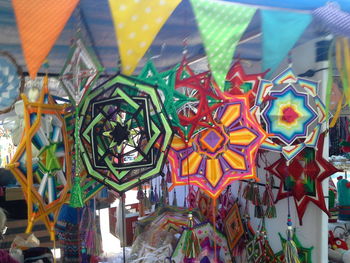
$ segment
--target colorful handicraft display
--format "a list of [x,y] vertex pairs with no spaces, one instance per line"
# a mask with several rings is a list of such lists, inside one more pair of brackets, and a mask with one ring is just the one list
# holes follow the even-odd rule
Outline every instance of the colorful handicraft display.
[[318,82],[296,77],[291,68],[287,68],[271,81],[265,80],[261,80],[256,100],[256,106],[253,111],[256,113],[257,119],[261,118],[262,122],[265,126],[267,133],[271,134],[271,139],[267,140],[261,147],[264,149],[281,152],[285,158],[289,161],[291,160],[306,147],[315,147],[320,133],[322,124],[326,122],[326,117],[325,106],[317,95],[318,89]]
[[322,188],[322,182],[330,176],[338,171],[334,166],[323,158],[323,149],[325,137],[325,133],[321,133],[317,146],[317,150],[307,148],[293,159],[288,166],[287,162],[282,158],[278,160],[270,166],[264,169],[267,170],[280,179],[280,185],[276,200],[277,201],[293,195],[300,223],[302,223],[302,219],[308,204],[312,202],[325,212],[328,214]]
[[0,113],[5,113],[11,110],[11,108],[14,104],[20,97],[20,93],[24,92],[23,91],[24,85],[24,78],[22,75],[22,69],[17,64],[14,58],[10,54],[6,52],[0,51],[0,84],[1,82],[0,89]]
[[214,120],[216,125],[200,132],[188,143],[183,142],[179,137],[175,137],[173,141],[171,150],[168,158],[172,168],[172,187],[179,185],[194,184],[200,188],[215,200],[225,188],[234,180],[256,178],[256,171],[255,160],[258,149],[261,144],[266,138],[266,134],[251,116],[248,110],[248,106],[247,97],[242,96],[240,97],[231,97],[230,102],[220,106],[215,115]]
[[[27,98],[23,96],[25,114],[24,112],[25,129],[24,135],[11,162],[8,167],[22,186],[28,206],[28,226],[26,232],[31,232],[34,221],[43,220],[50,233],[52,241],[55,237],[54,228],[58,213],[62,204],[67,201],[68,196],[68,192],[71,186],[71,160],[69,151],[70,147],[68,142],[65,122],[63,117],[65,113],[66,105],[58,105],[52,97],[48,94],[47,79],[45,79],[43,89],[39,101],[34,103],[28,102]],[[39,183],[39,188],[34,187],[34,183]]]
[[88,94],[79,114],[85,117],[80,120],[80,145],[83,159],[87,172],[96,180],[121,193],[159,174],[162,170],[168,151],[168,146],[172,139],[172,129],[156,89],[152,86],[133,78],[117,75]]
[[[172,262],[179,263],[185,262],[189,263],[200,262],[219,262],[217,263],[232,262],[231,257],[226,238],[224,235],[215,229],[213,227],[210,223],[205,223],[203,224],[197,225],[190,229],[185,229],[182,234],[174,251],[171,258]],[[200,248],[200,253],[194,257],[190,257],[186,256],[186,247],[189,243],[187,239],[192,238],[191,231],[194,231],[199,243]]]

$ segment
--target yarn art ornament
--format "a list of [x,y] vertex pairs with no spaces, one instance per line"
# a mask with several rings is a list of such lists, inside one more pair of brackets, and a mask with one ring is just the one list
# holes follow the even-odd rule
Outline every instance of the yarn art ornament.
[[[8,167],[21,185],[28,205],[28,225],[25,233],[30,233],[34,223],[38,220],[43,220],[50,234],[51,241],[55,239],[55,235],[54,228],[60,208],[67,200],[69,196],[68,192],[71,186],[71,161],[69,149],[70,149],[64,118],[66,104],[56,104],[55,100],[48,94],[48,80],[46,76],[42,91],[38,102],[29,102],[24,94],[22,97],[24,104],[24,117],[25,127],[23,136],[15,154]],[[36,183],[40,184],[38,188],[33,185]]]
[[236,202],[229,211],[226,218],[225,217],[224,226],[225,232],[227,239],[229,248],[230,248],[232,254],[233,254],[233,250],[242,236],[243,236],[244,232],[243,224],[242,223],[238,205]]
[[[231,262],[232,260],[230,252],[228,246],[226,238],[222,233],[217,230],[209,223],[205,223],[194,226],[190,229],[186,228],[183,232],[175,248],[171,257],[172,262],[179,263],[188,262],[186,263],[205,262],[219,262],[217,263]],[[200,247],[200,251],[198,255],[186,256],[185,250],[187,250],[186,245],[188,244],[187,239],[191,238],[190,231],[194,231],[198,241]]]
[[270,138],[262,145],[262,149],[273,151],[281,152],[287,161],[291,161],[299,153],[306,147],[314,148],[316,146],[322,126],[326,120],[325,106],[317,95],[318,89],[318,83],[310,80],[296,77],[291,68],[287,68],[271,81],[265,80],[261,80],[256,99],[256,105],[252,111],[256,117],[264,126],[267,133],[270,134]]
[[263,130],[250,114],[248,108],[248,100],[246,96],[231,97],[229,102],[217,109],[213,119],[216,125],[210,128],[204,130],[195,135],[193,139],[186,143],[179,137],[175,136],[173,140],[168,158],[171,166],[172,174],[172,184],[170,190],[177,185],[184,185],[191,184],[196,185],[212,198],[216,199],[225,188],[233,181],[243,179],[256,179],[256,171],[255,160],[258,149],[267,136]]
[[79,36],[74,42],[70,50],[65,64],[62,70],[60,75],[60,79],[63,84],[63,86],[72,101],[74,105],[79,105],[86,91],[91,87],[93,87],[95,81],[97,80],[100,73],[103,69],[95,55],[92,50],[89,50],[84,44],[81,38]]
[[175,83],[177,68],[177,66],[167,71],[162,72],[158,72],[153,62],[150,59],[146,64],[137,78],[143,81],[149,82],[152,85],[156,86],[157,90],[164,105],[165,110],[167,113],[174,129],[178,134],[186,134],[186,129],[181,125],[178,114],[178,109],[183,107],[186,104],[197,103],[197,99],[193,97],[189,97],[175,89]]
[[256,94],[258,89],[260,80],[264,78],[268,70],[264,72],[256,74],[246,74],[242,64],[240,60],[237,60],[232,66],[227,74],[226,78],[225,87],[224,91],[232,95],[242,95],[247,94],[249,99],[249,105],[254,106]]
[[152,178],[162,172],[168,151],[168,147],[172,139],[173,131],[155,87],[131,77],[117,75],[90,92],[87,96],[81,109],[79,123],[80,131],[79,142],[81,154],[86,170],[91,177],[117,192],[122,193]]
[[17,64],[15,59],[8,53],[0,50],[0,81],[1,85],[0,86],[0,114],[10,111],[15,102],[20,99],[20,93],[22,93],[24,88],[24,76],[22,76],[22,71],[21,67]]
[[222,98],[214,92],[211,79],[210,72],[208,71],[197,74],[189,67],[186,58],[183,59],[176,73],[175,89],[189,98],[188,102],[177,108],[177,111],[181,125],[180,130],[178,129],[179,136],[187,143],[196,133],[204,128],[209,128],[214,125],[213,114],[223,103]]
[[325,200],[322,188],[322,182],[333,174],[340,171],[322,157],[323,152],[325,133],[321,133],[316,149],[316,150],[307,148],[293,159],[288,166],[286,159],[281,158],[265,169],[280,179],[279,191],[276,198],[276,202],[289,196],[294,197],[295,204],[300,224],[302,224],[302,219],[309,203],[312,202],[326,213],[329,214],[325,204]]

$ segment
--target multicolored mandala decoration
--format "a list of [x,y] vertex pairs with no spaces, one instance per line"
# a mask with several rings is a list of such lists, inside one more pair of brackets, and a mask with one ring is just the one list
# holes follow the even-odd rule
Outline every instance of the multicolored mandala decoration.
[[80,142],[82,157],[87,171],[93,178],[120,193],[124,192],[161,173],[168,151],[168,147],[172,139],[173,132],[162,103],[155,88],[134,78],[118,75],[88,93],[80,112],[80,115],[85,117],[80,119]]
[[309,148],[304,149],[304,151],[297,155],[288,165],[285,159],[280,159],[265,169],[280,179],[280,184],[278,193],[275,202],[293,195],[300,223],[302,225],[302,219],[308,205],[311,201],[326,213],[328,213],[322,188],[322,182],[333,174],[340,171],[323,158],[323,150],[325,133],[321,133],[317,146],[317,150]]
[[239,208],[237,203],[235,203],[229,211],[224,223],[225,231],[227,237],[228,243],[230,249],[232,254],[233,250],[244,233],[244,230],[240,215]]
[[271,137],[262,145],[262,149],[264,149],[281,152],[285,158],[289,161],[291,160],[306,147],[315,147],[322,127],[326,120],[325,106],[317,95],[318,89],[318,82],[296,77],[291,68],[286,69],[271,81],[261,80],[256,100],[256,105],[253,110],[258,120],[261,118],[267,132]]
[[[70,148],[67,136],[66,128],[64,117],[66,105],[62,104],[58,105],[52,97],[48,94],[47,80],[46,78],[39,101],[34,103],[28,102],[27,98],[23,95],[24,107],[24,115],[25,127],[24,134],[15,154],[8,167],[15,176],[21,185],[28,205],[28,226],[26,232],[31,232],[33,224],[38,220],[43,220],[50,233],[51,240],[55,239],[54,227],[57,219],[58,213],[63,203],[67,201],[68,197],[68,192],[71,186],[71,168]],[[36,183],[40,184],[38,188],[33,185]]]
[[24,78],[22,75],[22,70],[20,66],[18,66],[14,58],[10,54],[6,52],[0,51],[0,81],[1,85],[0,86],[0,113],[5,113],[11,110],[11,108],[14,104],[20,97],[20,93],[24,92],[23,91],[24,85]]
[[174,138],[169,156],[169,160],[172,168],[172,188],[177,185],[181,185],[192,184],[197,186],[213,198],[216,199],[220,194],[232,181],[242,179],[256,179],[256,171],[255,160],[258,149],[261,144],[266,138],[266,134],[263,130],[254,120],[251,116],[248,110],[247,96],[231,97],[230,102],[226,103],[218,109],[213,119],[216,125],[200,132],[188,143],[183,142],[178,136]]
[[81,38],[77,38],[71,48],[65,65],[62,70],[60,78],[66,91],[73,103],[78,106],[85,93],[93,84],[102,70],[102,67],[93,52],[87,48],[85,46]]

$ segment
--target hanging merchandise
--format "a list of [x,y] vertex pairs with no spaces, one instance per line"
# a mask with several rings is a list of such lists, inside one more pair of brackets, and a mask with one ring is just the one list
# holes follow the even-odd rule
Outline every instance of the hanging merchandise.
[[258,229],[255,233],[251,228],[249,231],[253,231],[251,234],[253,236],[250,241],[247,245],[246,247],[247,259],[249,263],[264,263],[268,262],[273,263],[280,263],[280,262],[275,255],[271,247],[267,238],[267,236],[264,219],[262,219],[262,220],[258,227]]
[[84,45],[83,40],[79,37],[77,37],[74,42],[70,50],[64,66],[61,72],[60,77],[62,83],[68,95],[71,100],[73,105],[79,105],[84,96],[85,93],[88,89],[93,87],[94,83],[98,78],[100,73],[103,69],[95,55],[90,48],[90,50]]
[[172,139],[172,129],[159,97],[155,88],[134,78],[117,75],[92,91],[88,94],[81,109],[79,126],[80,130],[79,142],[82,157],[87,171],[93,178],[120,193],[124,192],[144,182],[161,173],[167,154],[169,145]]
[[261,80],[256,101],[256,107],[254,111],[258,121],[261,115],[261,120],[264,125],[266,132],[272,136],[262,145],[262,149],[281,152],[288,162],[291,160],[306,147],[315,147],[323,124],[325,124],[326,118],[325,106],[317,95],[318,89],[318,82],[313,81],[296,77],[291,68],[287,68],[271,81],[265,80]]
[[302,225],[302,219],[310,201],[316,205],[326,213],[328,213],[322,188],[322,182],[333,174],[340,171],[323,158],[323,153],[325,137],[325,133],[322,133],[317,144],[316,150],[307,147],[303,152],[299,153],[289,164],[282,158],[278,160],[270,166],[265,169],[280,179],[280,184],[278,193],[276,198],[276,202],[289,196],[294,197],[295,204],[300,222]]
[[[226,238],[222,233],[218,231],[209,223],[205,223],[194,226],[190,226],[184,230],[171,257],[172,262],[176,263],[185,262],[189,263],[200,262],[230,262],[232,261]],[[199,246],[196,254],[193,254],[193,249],[191,245],[195,246]],[[193,240],[192,231],[197,240]],[[193,243],[197,242],[197,244]]]
[[[69,145],[64,117],[66,104],[57,105],[55,101],[48,93],[48,80],[46,76],[39,101],[34,103],[28,102],[27,98],[23,95],[24,106],[25,130],[24,134],[15,154],[8,167],[22,186],[28,206],[28,224],[26,232],[28,233],[32,231],[33,224],[38,220],[43,220],[50,233],[51,240],[55,239],[54,227],[58,212],[63,203],[67,201],[68,196],[68,192],[71,186],[71,159],[69,155]],[[36,183],[40,184],[38,188],[33,185]]]
[[232,254],[235,247],[242,236],[243,236],[244,232],[243,223],[242,225],[241,216],[239,210],[238,203],[235,203],[229,211],[226,218],[225,217],[224,226],[225,232],[227,239],[228,245],[230,249]]
[[254,106],[256,94],[258,89],[260,80],[264,78],[268,70],[264,72],[256,74],[246,74],[242,64],[244,62],[238,59],[231,67],[226,77],[225,87],[225,91],[233,95],[240,95],[247,94],[249,98],[249,105]]
[[6,52],[0,50],[0,81],[1,85],[0,86],[0,114],[5,113],[11,110],[14,104],[20,97],[20,93],[22,93],[24,88],[24,76],[22,76],[22,69],[17,63],[13,56]]
[[266,138],[266,134],[251,116],[248,110],[248,100],[246,96],[230,97],[230,102],[226,103],[219,108],[215,114],[214,120],[216,125],[198,133],[189,143],[184,143],[180,138],[175,136],[172,145],[168,158],[172,167],[172,184],[171,189],[177,185],[181,185],[192,184],[197,186],[207,193],[210,197],[216,199],[225,188],[233,181],[241,179],[256,179],[256,171],[255,160],[258,149],[261,144]]
[[274,180],[272,175],[266,175],[266,180],[265,191],[263,195],[262,202],[265,207],[266,205],[265,216],[267,218],[276,218],[277,216],[275,204],[274,200],[274,196],[272,190],[274,186]]

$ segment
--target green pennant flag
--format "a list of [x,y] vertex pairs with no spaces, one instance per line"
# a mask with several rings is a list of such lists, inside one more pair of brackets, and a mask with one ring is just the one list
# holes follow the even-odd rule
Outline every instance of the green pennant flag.
[[208,59],[209,65],[214,78],[220,89],[224,90],[225,79],[231,63],[234,54],[235,48],[242,35],[246,29],[257,9],[241,5],[238,5],[226,2],[220,2],[208,0],[191,0],[195,16]]

